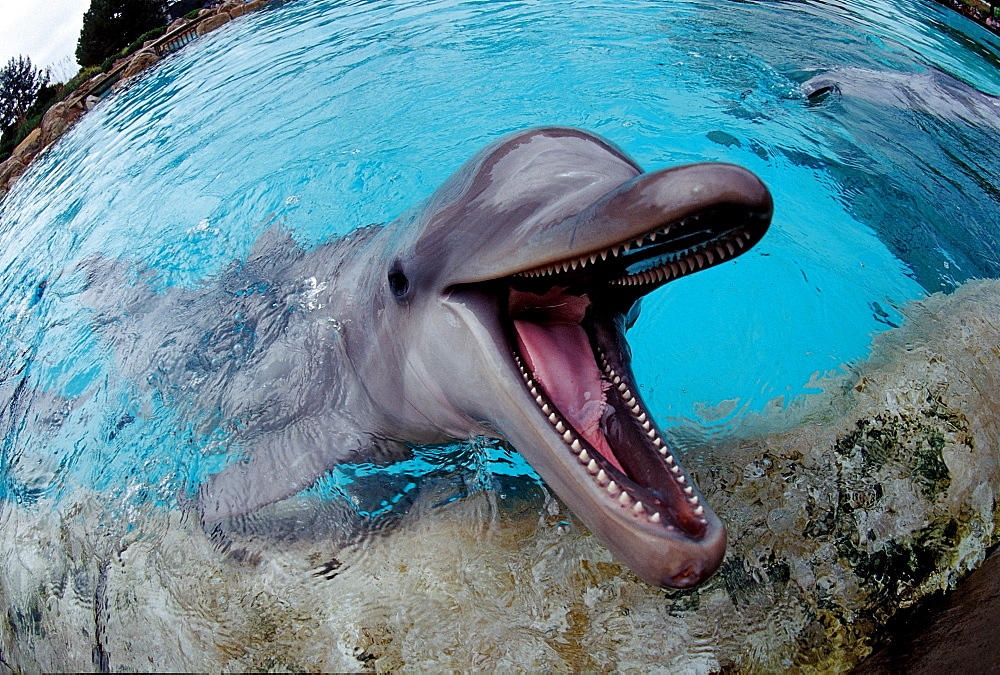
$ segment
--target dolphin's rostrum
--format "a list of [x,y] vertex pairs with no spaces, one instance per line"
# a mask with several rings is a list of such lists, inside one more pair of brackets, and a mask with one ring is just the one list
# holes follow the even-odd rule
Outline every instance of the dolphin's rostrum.
[[[217,288],[189,299],[168,301],[197,325],[211,308],[225,317],[193,328],[190,338],[172,337],[169,359],[154,346],[155,372],[192,380],[192,352],[205,351],[205,335],[231,335],[212,340],[198,382],[215,425],[224,428],[247,456],[212,477],[199,491],[199,509],[206,524],[238,516],[302,491],[338,463],[362,459],[374,451],[481,436],[506,437],[581,520],[630,568],[653,585],[689,588],[713,574],[725,551],[725,530],[680,465],[640,398],[624,334],[643,295],[673,280],[738,256],[763,237],[771,218],[772,200],[764,184],[744,168],[718,163],[688,165],[644,174],[622,151],[596,136],[570,128],[539,128],[502,138],[473,157],[423,204],[384,227],[369,227],[306,252],[275,230],[264,236],[248,259],[222,274]],[[114,301],[132,323],[163,314],[137,302]],[[240,342],[238,359],[230,356],[233,342]]]

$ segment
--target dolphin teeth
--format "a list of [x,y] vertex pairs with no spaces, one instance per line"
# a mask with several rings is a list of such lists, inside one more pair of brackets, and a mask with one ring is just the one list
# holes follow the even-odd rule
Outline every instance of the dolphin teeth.
[[671,468],[670,469],[673,474],[680,476],[680,468],[677,464],[672,464]]
[[582,464],[588,464],[591,460],[591,459],[586,449],[584,449],[579,452],[578,457]]
[[659,523],[661,520],[661,515],[659,512],[655,512],[649,517],[649,521],[653,523]]
[[705,255],[707,259],[709,264],[713,264],[714,262],[714,256],[711,250],[705,250]]
[[611,496],[616,497],[622,492],[621,486],[618,486],[616,482],[612,480],[609,483],[606,488],[607,491]]
[[570,266],[572,270],[576,270],[578,267],[578,262],[577,260],[573,260],[572,262],[571,260]]
[[675,465],[675,460],[672,455],[666,453],[666,448],[664,448],[665,460],[668,464],[673,465]]
[[606,484],[608,480],[608,477],[606,473],[603,469],[600,469],[597,474],[596,477],[597,482],[602,485]]
[[600,252],[600,254],[602,261],[606,260],[608,255],[608,250],[605,250]]
[[536,395],[536,400],[537,404],[542,405],[544,405],[544,401],[542,397],[539,394],[537,397]]
[[618,256],[621,249],[621,246],[614,246],[611,250],[612,254],[617,257]]
[[619,497],[618,500],[621,506],[626,507],[630,506],[634,500],[628,493],[623,491]]
[[637,402],[634,396],[628,396],[626,402],[627,405],[631,407],[635,407],[637,406]]
[[599,466],[597,464],[595,460],[591,459],[586,468],[587,468],[588,472],[592,474],[596,474],[599,470]]
[[694,505],[699,504],[699,500],[697,496],[695,495],[691,495],[693,496],[688,497],[687,501],[691,504]]
[[589,258],[589,262],[592,264],[596,263],[597,258],[599,254],[593,253],[595,254],[591,254]]
[[649,421],[648,420],[641,423],[643,427],[647,432],[651,431],[651,426]]
[[549,407],[547,403],[543,403],[540,401],[542,404],[541,408],[543,413],[547,415],[550,415],[554,416],[550,407]]
[[548,418],[551,423],[556,424],[559,422],[558,415],[557,417],[556,413],[552,412],[553,413],[550,413]]
[[641,412],[640,406],[636,405],[631,410],[633,414],[635,414],[640,422],[645,422],[646,418],[645,412]]
[[641,515],[646,510],[644,504],[640,501],[636,501],[635,505],[634,505],[632,510],[635,515]]
[[562,434],[568,431],[565,426],[561,420],[559,420],[555,422],[555,427],[557,431],[561,434]]
[[694,490],[693,486],[688,485],[687,487],[683,488],[683,490],[686,494],[690,496],[693,495]]
[[[664,456],[665,460],[669,463],[673,463],[673,458],[669,454],[668,450],[664,447],[662,447],[662,441],[658,445],[660,454]],[[657,437],[653,439],[656,444],[660,439]]]
[[656,447],[661,448],[661,451],[664,451],[665,449],[661,440],[657,437],[658,438],[655,438],[653,442]]
[[614,377],[613,382],[616,386],[620,384],[622,382],[621,377],[616,374]]
[[563,433],[563,438],[568,444],[572,439],[573,441],[573,435],[571,431],[567,430]]
[[580,444],[579,440],[574,438],[572,441],[570,448],[574,450],[574,451],[579,452],[582,448],[581,444]]
[[631,249],[633,242],[631,241],[627,241],[629,242],[625,242],[622,246],[625,253],[628,253]]
[[696,515],[701,516],[704,512],[704,508],[700,505],[698,505],[693,511]]
[[732,242],[728,240],[725,244],[727,250],[730,256],[736,255],[735,254],[735,250]]
[[658,231],[654,231],[650,233],[647,236],[650,242],[651,243],[655,242],[656,239],[658,235]]

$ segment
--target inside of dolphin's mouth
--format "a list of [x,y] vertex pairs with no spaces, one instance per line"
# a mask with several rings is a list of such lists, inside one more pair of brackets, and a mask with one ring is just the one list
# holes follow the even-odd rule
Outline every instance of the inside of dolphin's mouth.
[[569,452],[576,456],[580,471],[602,489],[611,508],[620,508],[625,515],[662,529],[672,536],[695,540],[703,538],[710,526],[705,505],[642,402],[631,371],[624,335],[625,316],[639,297],[672,280],[735,257],[758,241],[767,228],[767,217],[745,212],[737,218],[717,211],[694,216],[655,229],[602,250],[551,263],[504,278],[499,292],[506,292],[506,321],[508,342],[527,389]]

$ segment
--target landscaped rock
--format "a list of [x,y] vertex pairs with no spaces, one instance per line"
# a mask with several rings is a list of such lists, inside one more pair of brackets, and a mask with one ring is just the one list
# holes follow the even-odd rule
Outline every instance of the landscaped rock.
[[12,156],[20,158],[26,165],[42,148],[41,130],[35,127],[28,135],[13,151]]
[[23,172],[26,167],[25,163],[15,156],[13,156],[0,164],[0,192],[5,192],[17,177]]
[[200,22],[197,27],[196,33],[199,37],[211,31],[216,29],[230,21],[232,17],[227,12],[220,12]]
[[172,22],[167,28],[166,34],[168,34],[188,24],[188,20],[182,17]]
[[66,101],[62,101],[52,106],[45,114],[40,125],[43,146],[48,146],[64,133],[84,112],[82,108],[69,106]]
[[246,13],[246,3],[241,2],[239,3],[234,3],[230,8],[226,10],[229,15],[234,19]]
[[268,0],[252,0],[245,3],[245,12],[249,12],[254,11],[262,7],[267,4]]
[[122,74],[122,79],[126,80],[137,75],[161,59],[152,49],[142,49],[136,53]]

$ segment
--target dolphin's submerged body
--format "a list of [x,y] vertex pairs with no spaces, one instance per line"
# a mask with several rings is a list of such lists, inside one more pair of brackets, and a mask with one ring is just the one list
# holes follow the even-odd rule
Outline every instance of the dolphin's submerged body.
[[702,582],[716,570],[725,551],[725,529],[684,472],[640,398],[624,333],[635,319],[640,297],[675,279],[738,256],[761,239],[771,221],[772,201],[767,188],[749,171],[727,164],[694,164],[645,174],[620,149],[597,137],[575,129],[543,127],[500,139],[469,160],[428,201],[385,226],[364,228],[307,251],[276,228],[262,236],[247,259],[231,265],[215,282],[200,289],[162,293],[148,269],[123,286],[121,262],[101,261],[91,268],[89,290],[102,332],[113,342],[124,374],[157,387],[166,399],[188,400],[201,432],[223,437],[242,457],[202,485],[197,500],[205,524],[240,516],[306,489],[336,464],[405,452],[408,446],[483,436],[507,438],[573,512],[624,562],[650,584],[685,588]]

